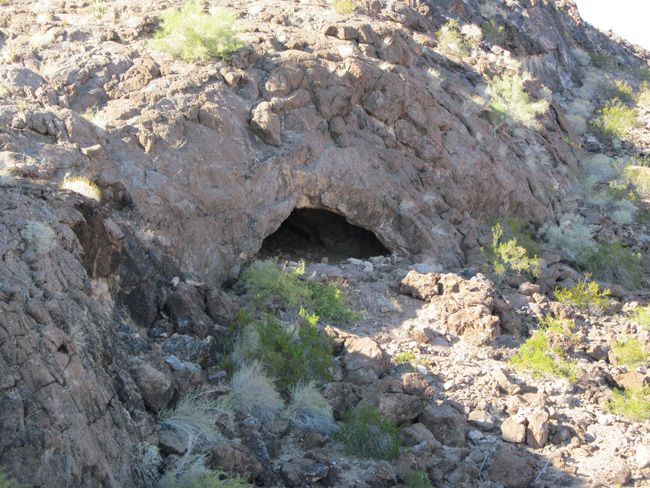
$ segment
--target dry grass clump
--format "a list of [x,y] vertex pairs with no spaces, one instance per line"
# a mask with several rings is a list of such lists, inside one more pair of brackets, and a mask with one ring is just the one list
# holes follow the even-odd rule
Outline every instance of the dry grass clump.
[[82,176],[71,176],[67,175],[64,179],[60,186],[61,189],[72,191],[95,201],[100,202],[102,197],[101,189],[93,182],[89,179]]
[[488,104],[495,116],[497,124],[500,125],[506,122],[522,124],[527,127],[536,127],[538,124],[536,117],[547,110],[549,103],[545,100],[541,100],[533,101],[525,89],[525,84],[532,79],[526,71],[524,73],[511,75],[505,74],[496,77],[491,80],[488,86],[487,92],[489,96]]

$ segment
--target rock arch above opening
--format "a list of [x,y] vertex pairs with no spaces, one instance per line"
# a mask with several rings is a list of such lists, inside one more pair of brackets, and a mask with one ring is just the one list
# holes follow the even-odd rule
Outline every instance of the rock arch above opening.
[[293,210],[276,231],[264,240],[260,253],[263,257],[277,257],[283,259],[305,259],[311,261],[317,261],[325,257],[334,261],[342,260],[352,257],[362,259],[380,255],[389,255],[390,251],[382,244],[373,232],[349,223],[344,217],[338,214],[324,209],[300,208]]

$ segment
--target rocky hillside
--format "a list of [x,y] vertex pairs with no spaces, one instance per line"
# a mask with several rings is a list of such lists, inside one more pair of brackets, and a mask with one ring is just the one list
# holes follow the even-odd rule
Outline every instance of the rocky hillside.
[[650,482],[650,313],[647,288],[650,283],[650,57],[647,51],[584,24],[572,0],[511,0],[226,2],[220,11],[210,2],[40,1],[0,1],[0,467],[0,486],[124,487],[269,486],[648,486]]

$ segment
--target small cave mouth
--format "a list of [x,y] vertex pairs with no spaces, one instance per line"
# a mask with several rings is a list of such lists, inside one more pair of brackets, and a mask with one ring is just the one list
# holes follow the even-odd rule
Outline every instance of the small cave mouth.
[[325,257],[329,261],[337,262],[350,258],[366,259],[375,256],[389,256],[391,252],[379,240],[373,232],[349,223],[344,217],[336,213],[322,209],[301,208],[293,210],[276,231],[264,240],[259,254],[263,257],[273,257],[281,259],[304,259],[308,261],[321,261]]

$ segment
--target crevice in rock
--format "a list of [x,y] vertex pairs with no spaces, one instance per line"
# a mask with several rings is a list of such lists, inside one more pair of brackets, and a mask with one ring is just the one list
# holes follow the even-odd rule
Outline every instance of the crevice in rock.
[[306,259],[312,261],[316,261],[325,257],[333,261],[343,260],[352,257],[362,259],[380,255],[390,255],[390,250],[385,247],[374,233],[364,228],[351,224],[342,215],[323,209],[299,208],[294,210],[278,229],[264,240],[260,253],[261,257],[277,257],[283,259]]

